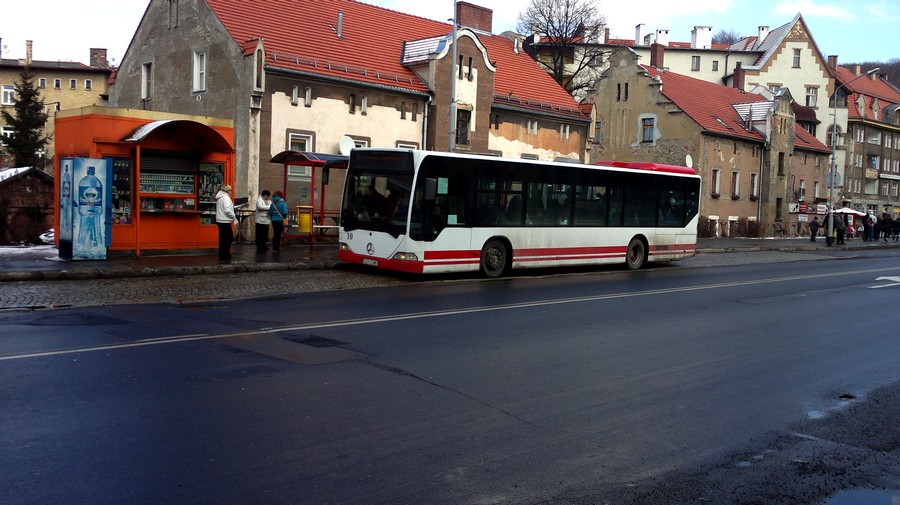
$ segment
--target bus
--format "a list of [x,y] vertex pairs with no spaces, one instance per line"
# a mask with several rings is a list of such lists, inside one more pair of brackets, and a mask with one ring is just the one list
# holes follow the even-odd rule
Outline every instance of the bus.
[[700,178],[691,168],[647,163],[610,162],[594,165],[415,150],[362,148],[351,150],[342,200],[339,233],[339,259],[348,262],[409,273],[436,273],[480,271],[487,277],[501,277],[514,268],[555,267],[622,263],[631,269],[640,269],[650,262],[670,261],[691,256],[696,253]]

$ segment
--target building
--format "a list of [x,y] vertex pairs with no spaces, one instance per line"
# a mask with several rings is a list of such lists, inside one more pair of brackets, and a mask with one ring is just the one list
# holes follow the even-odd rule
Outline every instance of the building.
[[760,234],[799,233],[809,216],[825,212],[824,206],[814,205],[825,196],[824,187],[830,149],[795,123],[791,95],[788,89],[780,89],[769,97],[697,79],[656,66],[642,64],[640,56],[632,49],[620,48],[610,55],[609,66],[597,86],[597,96],[607,98],[595,101],[599,135],[595,137],[591,152],[591,161],[609,160],[638,161],[693,165],[704,181],[700,212],[710,223],[710,234],[725,235],[744,233],[733,228],[755,222]]
[[[837,66],[837,56],[830,56],[829,68],[834,72],[837,92],[833,93],[829,105],[835,113],[834,123],[827,126],[829,141],[835,144],[835,171],[843,176],[836,186],[835,202],[863,211],[871,211],[878,215],[885,212],[896,217],[900,212],[900,104],[900,91],[876,74],[867,75],[857,66],[853,69]],[[832,139],[832,127],[836,134]]]
[[[349,0],[291,2],[289,17],[283,4],[219,0],[194,1],[151,0],[117,73],[109,94],[111,106],[231,118],[235,124],[236,196],[254,200],[261,189],[281,189],[287,178],[287,194],[290,205],[307,203],[309,167],[286,167],[269,161],[284,150],[339,154],[342,140],[358,147],[400,147],[448,150],[452,142],[456,151],[551,159],[559,157],[583,159],[586,133],[590,121],[575,101],[529,58],[514,40],[491,34],[491,11],[462,1],[458,5],[458,31],[451,25]],[[328,208],[337,209],[342,181],[332,177],[326,198]],[[456,108],[456,122],[451,125],[450,110]]]
[[[11,110],[15,103],[16,95],[16,85],[24,68],[28,68],[34,73],[34,82],[47,109],[49,117],[44,132],[50,139],[44,154],[47,161],[44,170],[51,174],[54,155],[53,146],[54,124],[54,116],[57,111],[96,105],[104,105],[106,101],[111,70],[106,59],[106,49],[90,49],[90,65],[74,62],[32,60],[32,41],[27,41],[25,59],[0,59],[0,85],[2,92],[0,107]],[[7,136],[13,134],[12,129],[4,123],[0,116],[0,134]],[[13,165],[13,159],[9,156],[0,156],[0,167]]]
[[6,245],[11,244],[39,243],[39,235],[53,227],[53,219],[54,185],[52,176],[34,167],[0,169],[0,244]]

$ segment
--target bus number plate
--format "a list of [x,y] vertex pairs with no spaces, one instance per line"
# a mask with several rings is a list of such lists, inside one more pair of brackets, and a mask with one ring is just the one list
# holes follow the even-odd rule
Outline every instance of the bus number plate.
[[368,258],[363,258],[361,262],[365,265],[375,266],[378,266],[378,261],[374,259]]

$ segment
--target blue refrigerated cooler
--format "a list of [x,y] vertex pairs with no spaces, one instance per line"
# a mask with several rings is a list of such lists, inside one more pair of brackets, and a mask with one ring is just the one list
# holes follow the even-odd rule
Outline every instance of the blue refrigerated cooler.
[[95,260],[106,259],[112,233],[112,205],[111,201],[112,159],[80,158],[62,158],[60,162],[59,241],[59,257],[68,260]]

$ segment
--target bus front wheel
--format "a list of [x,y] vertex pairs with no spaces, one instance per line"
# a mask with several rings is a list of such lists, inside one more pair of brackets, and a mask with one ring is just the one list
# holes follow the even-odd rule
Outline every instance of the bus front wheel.
[[509,254],[506,245],[502,242],[498,240],[490,240],[484,246],[481,253],[481,269],[485,276],[492,278],[500,277],[505,273]]
[[626,253],[626,263],[629,269],[634,270],[641,269],[644,265],[647,254],[647,249],[645,243],[639,238],[635,237],[629,242]]

